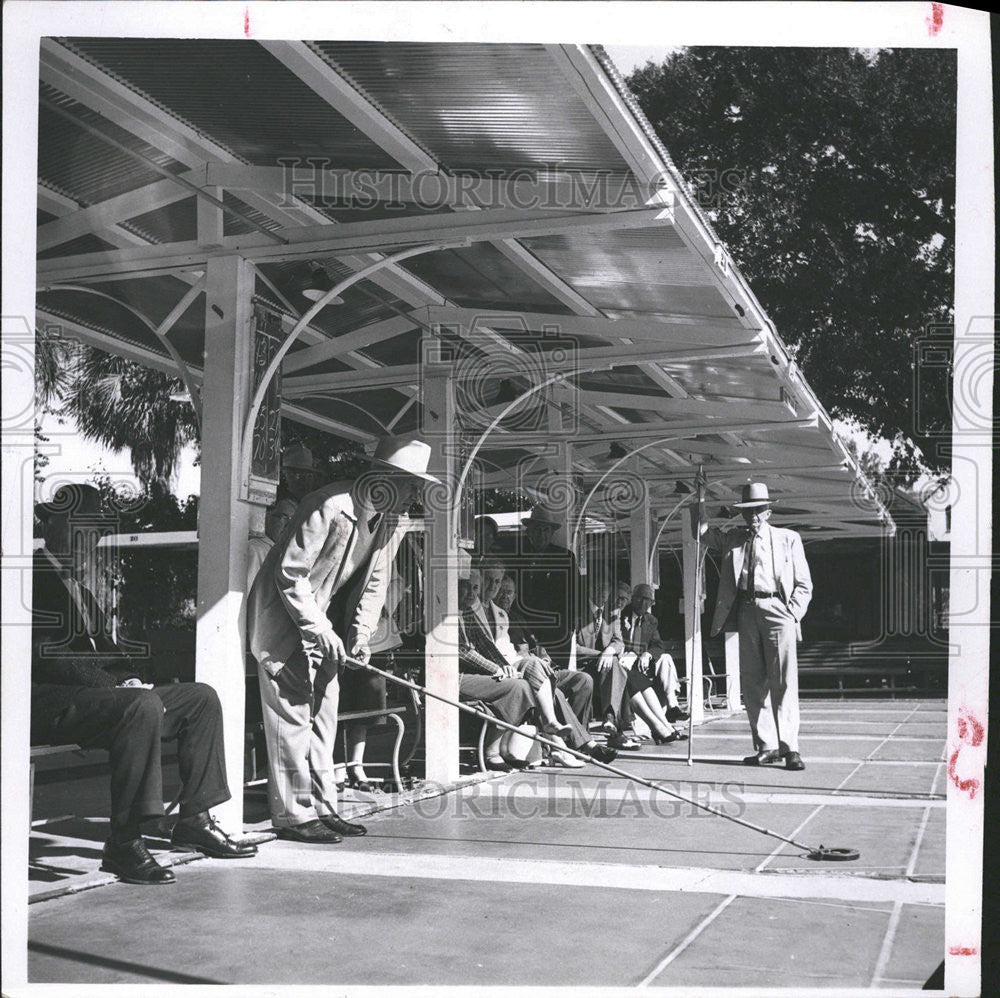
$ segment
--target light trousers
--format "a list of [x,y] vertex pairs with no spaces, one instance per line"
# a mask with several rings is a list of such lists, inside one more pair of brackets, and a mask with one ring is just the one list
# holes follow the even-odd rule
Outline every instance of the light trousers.
[[798,752],[799,715],[797,661],[797,621],[777,596],[748,603],[741,602],[739,609],[739,647],[741,684],[755,750],[775,750]]
[[336,739],[339,702],[339,682],[337,666],[326,660],[315,670],[311,669],[303,652],[295,651],[274,678],[261,664],[258,668],[264,728],[268,754],[268,799],[273,824],[277,827],[290,827],[337,812],[337,794],[333,757]]

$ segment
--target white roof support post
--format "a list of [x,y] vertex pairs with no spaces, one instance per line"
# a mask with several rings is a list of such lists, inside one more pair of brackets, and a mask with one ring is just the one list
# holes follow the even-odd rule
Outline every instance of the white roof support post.
[[702,603],[699,581],[701,545],[692,537],[690,529],[682,529],[683,581],[683,590],[685,633],[685,653],[688,682],[688,707],[693,724],[701,724],[704,719],[701,620]]
[[[458,642],[457,624],[459,552],[453,505],[461,499],[453,490],[458,477],[458,443],[455,431],[457,421],[452,365],[441,356],[441,343],[435,340],[424,340],[424,371],[421,383],[424,439],[433,448],[429,470],[445,483],[444,487],[428,484],[424,494],[425,524],[423,579],[426,638],[425,661],[425,680],[428,692],[456,702],[459,697]],[[442,784],[453,782],[459,774],[459,711],[429,695],[426,699],[425,734],[426,779]]]
[[215,687],[223,707],[226,768],[233,799],[216,809],[227,828],[242,829],[245,702],[245,592],[250,504],[240,500],[240,444],[250,393],[251,329],[254,274],[250,264],[238,256],[211,259],[207,269],[201,484],[199,539],[196,650],[196,678]]
[[650,564],[651,560],[650,556],[653,540],[651,528],[650,499],[648,488],[640,473],[638,455],[630,461],[632,475],[636,490],[636,505],[630,510],[629,517],[630,545],[630,577],[633,588],[639,584],[658,585],[658,579],[654,579],[654,571]]

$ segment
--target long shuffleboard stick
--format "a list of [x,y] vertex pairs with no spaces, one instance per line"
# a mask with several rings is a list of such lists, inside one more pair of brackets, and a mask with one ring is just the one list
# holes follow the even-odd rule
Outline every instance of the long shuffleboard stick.
[[[805,850],[809,859],[828,861],[857,860],[860,852],[853,849],[810,846],[771,830],[726,813],[675,792],[661,785],[594,758],[584,753],[536,734],[528,736],[538,743],[563,751],[614,774],[691,805],[702,810]],[[496,726],[525,735],[524,731],[514,725],[461,703],[432,692],[420,685],[367,663],[347,656],[345,661],[357,667],[361,667],[390,681],[421,693]]]

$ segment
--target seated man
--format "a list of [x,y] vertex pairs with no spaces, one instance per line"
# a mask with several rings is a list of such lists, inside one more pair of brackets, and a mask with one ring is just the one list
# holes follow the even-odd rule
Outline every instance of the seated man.
[[[589,735],[587,728],[591,715],[592,681],[585,673],[553,669],[551,661],[521,628],[511,627],[505,610],[493,604],[492,597],[496,595],[502,582],[502,568],[487,561],[486,568],[489,578],[486,591],[488,598],[485,606],[479,599],[479,571],[471,570],[467,581],[469,596],[467,604],[463,609],[464,627],[472,643],[484,656],[502,667],[514,669],[527,680],[535,695],[543,722],[542,731],[550,739],[565,739],[570,747],[600,761],[611,762],[617,753],[598,744]],[[564,722],[560,725],[556,712],[557,706]],[[496,637],[507,650],[507,654],[498,644]],[[566,755],[565,760],[574,760],[573,756]]]
[[626,651],[636,654],[636,666],[654,682],[662,704],[666,705],[666,715],[669,721],[686,721],[689,715],[680,708],[677,696],[680,686],[677,670],[672,657],[667,652],[659,634],[657,618],[650,612],[654,602],[653,588],[647,584],[639,584],[633,590],[630,603],[622,609],[619,620]]
[[[637,657],[626,652],[620,628],[620,614],[612,609],[606,583],[600,583],[593,594],[592,619],[577,631],[577,655],[583,669],[592,675],[600,696],[600,702],[608,746],[622,750],[635,750],[641,747],[639,742],[624,735],[625,720],[631,711],[643,718],[658,744],[668,743],[679,738],[663,712],[650,680],[639,668],[631,668]],[[623,585],[627,597],[630,589],[620,583],[617,589],[620,598]]]
[[109,840],[104,845],[101,869],[115,874],[126,883],[153,885],[174,882],[175,874],[151,858],[141,834],[140,822],[164,815],[160,740],[176,739],[181,782],[180,817],[172,832],[172,843],[220,858],[241,858],[255,855],[256,847],[236,840],[221,829],[208,810],[231,798],[225,774],[221,707],[214,689],[202,683],[179,683],[157,686],[145,681],[144,669],[112,640],[105,616],[93,594],[79,580],[84,566],[94,557],[100,532],[108,530],[97,488],[73,483],[58,489],[52,502],[38,505],[35,513],[44,523],[44,545],[34,556],[33,573],[31,742],[35,744],[71,743],[109,750],[111,775],[111,823]]

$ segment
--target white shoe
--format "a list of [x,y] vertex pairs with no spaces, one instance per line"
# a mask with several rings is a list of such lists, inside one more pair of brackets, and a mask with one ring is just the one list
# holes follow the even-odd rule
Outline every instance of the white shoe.
[[581,768],[586,765],[583,761],[570,754],[561,750],[554,750],[551,754],[551,762],[553,766],[564,768]]

